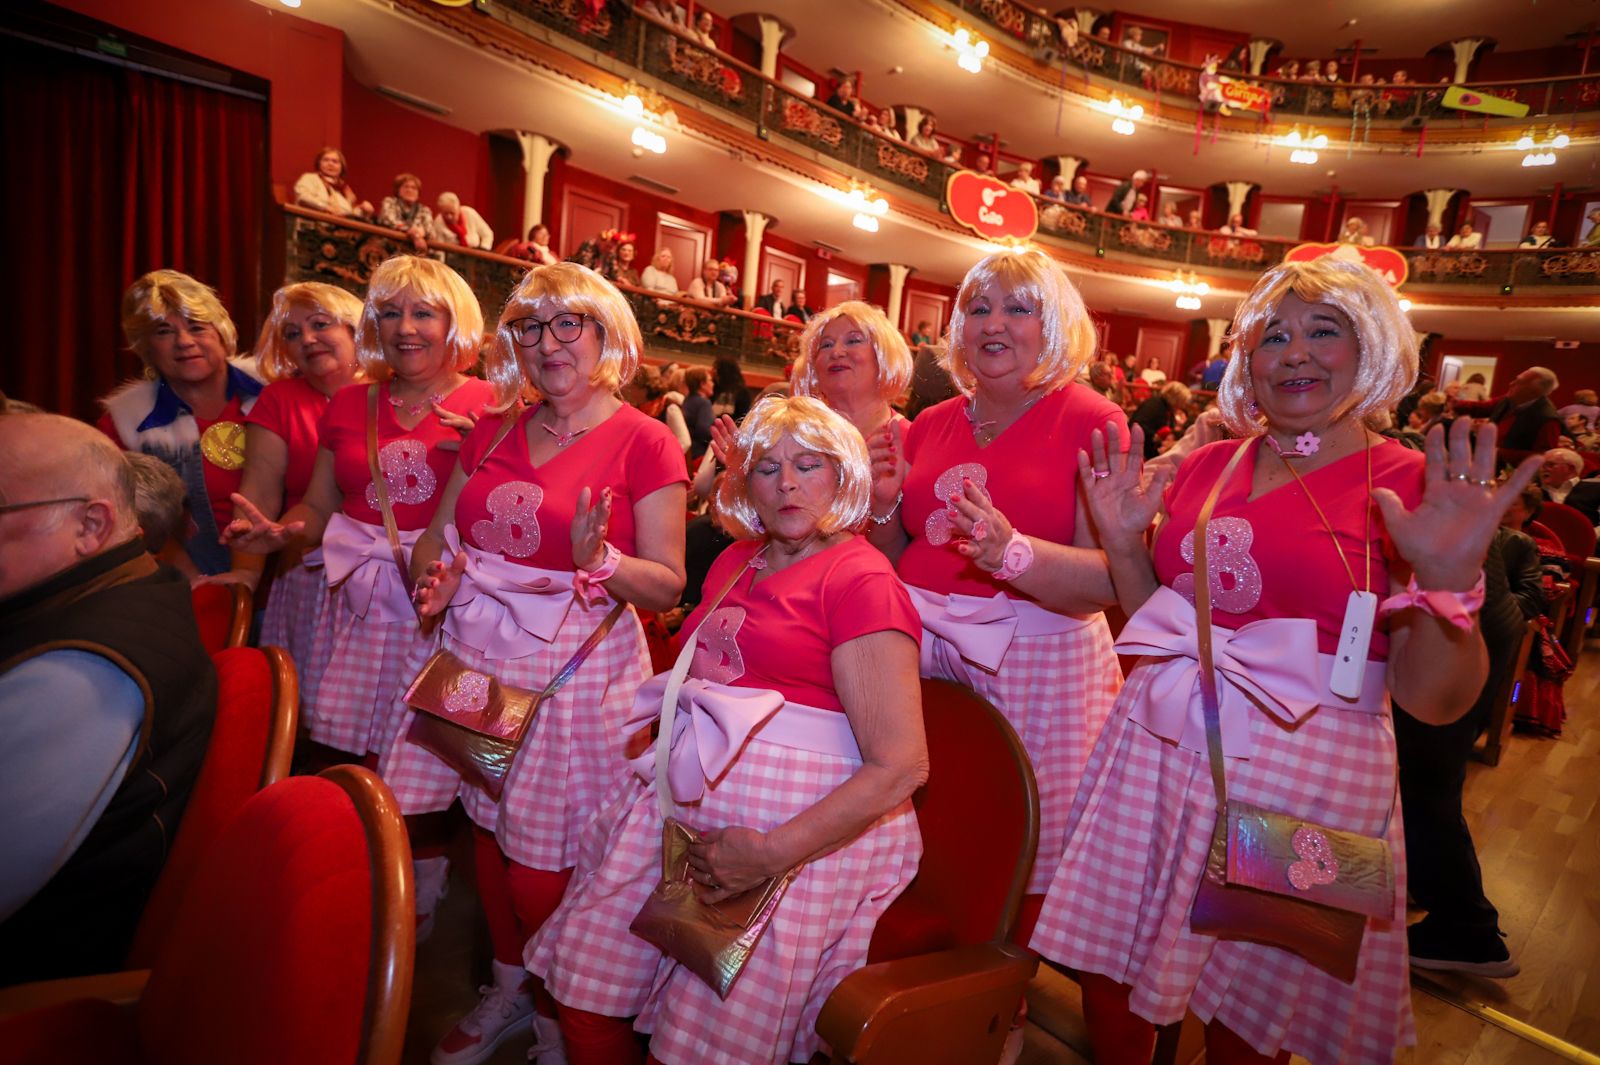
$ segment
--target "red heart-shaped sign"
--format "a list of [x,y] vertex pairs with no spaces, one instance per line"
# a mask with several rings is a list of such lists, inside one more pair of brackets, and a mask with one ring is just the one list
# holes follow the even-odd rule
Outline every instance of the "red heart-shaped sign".
[[1036,233],[1038,221],[1037,205],[1030,194],[993,178],[968,171],[960,171],[951,175],[947,182],[946,202],[952,217],[981,236],[995,240],[1011,239],[1028,240]]
[[1385,246],[1361,246],[1339,243],[1308,243],[1299,245],[1289,250],[1285,256],[1286,261],[1308,262],[1329,255],[1349,261],[1362,262],[1375,270],[1394,288],[1404,283],[1408,275],[1408,263],[1401,251]]

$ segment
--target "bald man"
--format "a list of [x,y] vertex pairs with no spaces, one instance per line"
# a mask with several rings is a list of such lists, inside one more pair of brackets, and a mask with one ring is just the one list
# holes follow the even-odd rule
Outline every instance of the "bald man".
[[215,709],[217,680],[194,621],[187,582],[148,555],[135,511],[133,470],[115,445],[91,426],[51,414],[0,415],[0,856],[0,985],[119,969],[205,754]]

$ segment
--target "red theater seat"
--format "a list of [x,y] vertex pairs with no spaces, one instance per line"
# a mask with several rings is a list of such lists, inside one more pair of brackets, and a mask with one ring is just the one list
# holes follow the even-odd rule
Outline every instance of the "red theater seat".
[[253,605],[253,593],[243,584],[209,585],[197,585],[191,592],[191,598],[203,645],[208,652],[214,653],[226,648],[243,646],[248,641]]

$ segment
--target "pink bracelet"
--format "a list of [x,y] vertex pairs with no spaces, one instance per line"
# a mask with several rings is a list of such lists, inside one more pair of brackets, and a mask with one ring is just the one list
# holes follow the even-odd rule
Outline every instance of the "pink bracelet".
[[619,549],[605,541],[601,564],[592,570],[576,569],[573,585],[575,593],[586,603],[591,604],[605,598],[607,594],[601,585],[616,573],[623,556]]
[[1465,592],[1441,591],[1426,591],[1419,589],[1414,573],[1404,591],[1388,598],[1380,605],[1379,616],[1383,617],[1400,610],[1413,608],[1442,619],[1463,630],[1472,628],[1472,615],[1482,607],[1485,599],[1485,578],[1482,571],[1472,589]]

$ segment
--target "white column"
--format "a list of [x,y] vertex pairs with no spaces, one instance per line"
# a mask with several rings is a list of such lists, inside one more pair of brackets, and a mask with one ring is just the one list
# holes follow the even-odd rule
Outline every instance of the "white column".
[[1428,189],[1423,192],[1428,210],[1428,224],[1442,226],[1443,215],[1451,200],[1459,190],[1443,188]]
[[1077,23],[1081,37],[1088,37],[1092,36],[1095,22],[1100,18],[1103,13],[1093,8],[1080,7],[1074,10],[1073,15]]
[[1058,167],[1058,173],[1066,177],[1069,188],[1079,168],[1083,164],[1083,160],[1078,157],[1070,155],[1056,155],[1054,159]]
[[1229,219],[1234,214],[1243,212],[1246,200],[1249,194],[1256,186],[1253,182],[1232,181],[1225,184],[1228,194],[1229,207],[1228,211]]
[[917,134],[922,119],[927,113],[919,107],[907,104],[902,106],[904,117],[904,128],[907,134],[907,139]]
[[786,31],[783,25],[777,19],[767,15],[758,15],[761,34],[761,59],[760,68],[763,75],[770,79],[776,79],[777,60]]
[[543,221],[544,188],[549,169],[549,162],[560,146],[541,134],[519,131],[517,135],[522,151],[525,174],[524,211],[521,236]]
[[1258,75],[1262,74],[1268,54],[1279,42],[1272,40],[1257,38],[1248,41],[1249,72],[1253,75]]
[[904,284],[912,269],[910,266],[896,263],[887,264],[889,276],[889,289],[888,304],[885,312],[890,322],[898,328],[903,298]]
[[758,295],[758,272],[762,238],[766,227],[772,219],[761,212],[743,209],[742,215],[745,226],[745,248],[741,279],[741,292],[744,310],[753,309]]
[[1223,339],[1231,322],[1229,319],[1209,318],[1205,320],[1208,328],[1208,348],[1207,359],[1214,357],[1221,349]]
[[1477,51],[1484,43],[1483,39],[1471,38],[1463,38],[1449,43],[1454,54],[1455,62],[1454,82],[1458,84],[1467,80],[1469,66]]

